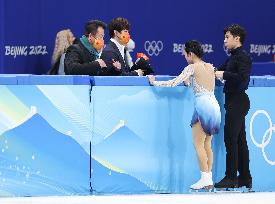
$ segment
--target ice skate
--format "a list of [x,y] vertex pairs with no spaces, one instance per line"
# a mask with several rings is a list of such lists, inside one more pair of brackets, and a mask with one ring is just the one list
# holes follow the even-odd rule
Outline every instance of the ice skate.
[[238,187],[240,191],[245,192],[254,192],[252,189],[252,179],[251,177],[246,179],[242,178],[243,177],[238,176]]
[[218,193],[220,192],[225,193],[236,192],[240,192],[238,188],[238,183],[237,179],[232,179],[225,177],[220,181],[221,182],[215,183],[214,188],[214,192]]
[[193,192],[210,192],[212,191],[213,183],[212,176],[212,172],[201,172],[201,177],[199,181],[194,184],[190,186],[190,191]]

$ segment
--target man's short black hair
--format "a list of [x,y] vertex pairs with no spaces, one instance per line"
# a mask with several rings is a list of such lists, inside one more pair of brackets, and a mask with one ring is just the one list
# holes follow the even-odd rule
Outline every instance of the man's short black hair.
[[109,30],[109,34],[112,39],[115,36],[114,31],[114,30],[118,30],[116,31],[121,32],[123,30],[129,30],[130,28],[130,24],[127,19],[122,17],[117,17],[119,18],[112,19],[112,20],[108,26]]
[[239,36],[240,38],[241,45],[242,44],[243,44],[245,40],[246,34],[246,33],[245,29],[241,26],[237,24],[233,24],[224,28],[224,33],[225,35],[228,31],[229,32],[235,37]]
[[93,35],[95,35],[97,32],[98,27],[102,27],[105,30],[107,26],[106,25],[104,22],[97,20],[90,20],[92,21],[88,21],[85,25],[85,35],[87,36],[91,33]]

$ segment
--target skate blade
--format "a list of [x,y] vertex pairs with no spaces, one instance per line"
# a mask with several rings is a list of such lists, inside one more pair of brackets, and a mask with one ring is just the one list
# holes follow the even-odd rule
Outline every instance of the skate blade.
[[192,193],[211,193],[212,191],[212,187],[214,186],[210,185],[208,186],[206,186],[200,189],[194,189],[190,188],[189,192]]
[[256,192],[251,188],[250,188],[243,187],[239,188],[239,192],[240,191],[243,193],[251,193]]
[[214,192],[217,193],[242,193],[242,191],[240,189],[236,188],[214,188]]
[[243,188],[214,188],[213,192],[214,191],[216,193],[251,193],[256,192],[251,188],[241,187]]

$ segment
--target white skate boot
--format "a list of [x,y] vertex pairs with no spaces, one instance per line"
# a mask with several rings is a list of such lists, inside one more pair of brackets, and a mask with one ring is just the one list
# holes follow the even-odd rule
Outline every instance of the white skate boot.
[[212,188],[213,184],[212,176],[212,172],[201,172],[201,177],[199,181],[189,187],[194,190],[198,190],[202,189],[209,190],[209,192]]

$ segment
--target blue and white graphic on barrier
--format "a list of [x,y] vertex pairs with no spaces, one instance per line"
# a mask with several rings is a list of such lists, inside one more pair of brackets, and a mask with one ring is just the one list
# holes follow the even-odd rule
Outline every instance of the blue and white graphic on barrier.
[[[194,105],[194,100],[192,90],[183,86],[175,88],[166,88],[142,86],[94,86],[92,90],[92,127],[93,131],[92,144],[92,157],[97,159],[115,171],[128,174],[145,184],[152,192],[159,193],[179,193],[188,192],[190,184],[194,183],[199,176],[199,168],[196,160],[196,156],[192,141],[192,137],[190,123],[192,117]],[[218,95],[223,90],[219,86],[216,91]],[[102,192],[106,192],[106,189],[102,188]],[[216,145],[221,146],[223,142]],[[213,137],[218,137],[221,135],[217,135]]]
[[145,184],[151,191],[167,193],[176,192],[181,192],[187,189],[192,177],[184,172],[198,171],[196,164],[193,161],[194,153],[192,148],[185,148],[192,145],[192,141],[186,138],[191,136],[191,130],[189,126],[192,114],[192,93],[189,89],[184,90],[183,88],[168,89],[145,87],[123,87],[102,86],[98,87],[94,87],[92,92],[93,120],[92,156],[103,161],[110,167],[115,170],[129,174]]
[[86,195],[90,192],[89,181],[89,151],[83,149],[85,142],[89,143],[91,131],[89,113],[89,85],[62,86],[41,85],[0,85],[0,105],[1,109],[0,116],[0,180],[1,178],[0,192],[1,196],[23,196],[46,195],[63,195],[82,194]]
[[[103,77],[100,86],[98,80],[94,80],[95,86],[85,85],[27,85],[23,78],[29,83],[34,83],[30,79],[38,81],[37,77],[19,76],[17,82],[9,79],[13,76],[6,76],[6,83],[14,82],[14,85],[0,85],[0,196],[76,195],[105,194],[174,193],[188,193],[190,185],[199,179],[200,173],[192,140],[190,122],[193,112],[194,97],[191,89],[183,86],[172,88],[164,88],[147,86],[148,82],[135,86],[126,86],[127,82],[137,78],[124,78],[124,86],[109,86],[113,83],[117,83],[117,78]],[[246,129],[248,145],[250,152],[250,167],[253,180],[253,190],[258,191],[275,191],[275,179],[274,175],[275,167],[275,145],[273,136],[275,111],[272,101],[275,97],[272,85],[273,78],[253,78],[247,93],[250,97],[251,107],[246,119]],[[216,86],[215,94],[220,105],[222,113],[222,120],[220,132],[213,137],[212,145],[214,154],[213,173],[213,181],[218,181],[224,176],[225,168],[225,150],[223,138],[224,112],[223,106],[224,100],[222,87]],[[20,81],[26,85],[18,84]],[[144,80],[141,76],[138,80]]]
[[[253,115],[250,121],[250,134],[252,141],[256,146],[262,150],[263,156],[266,162],[270,164],[271,165],[275,165],[275,161],[271,161],[268,157],[265,151],[265,147],[270,144],[273,133],[275,130],[275,125],[271,123],[273,122],[272,121],[268,113],[264,110],[257,110]],[[267,122],[269,125],[269,127],[265,132],[262,139],[261,143],[258,143],[255,139],[255,138],[253,134],[253,123],[255,118],[258,114],[262,114],[266,116]]]
[[275,169],[275,146],[274,133],[274,129],[275,109],[273,105],[275,96],[275,87],[251,87],[248,91],[251,103],[251,107],[246,119],[246,126],[247,139],[250,152],[250,161],[251,171],[253,178],[253,184],[257,190],[262,191],[266,191],[270,189],[269,191],[274,191],[275,189],[274,182],[275,184],[275,177],[270,175],[274,175]]

